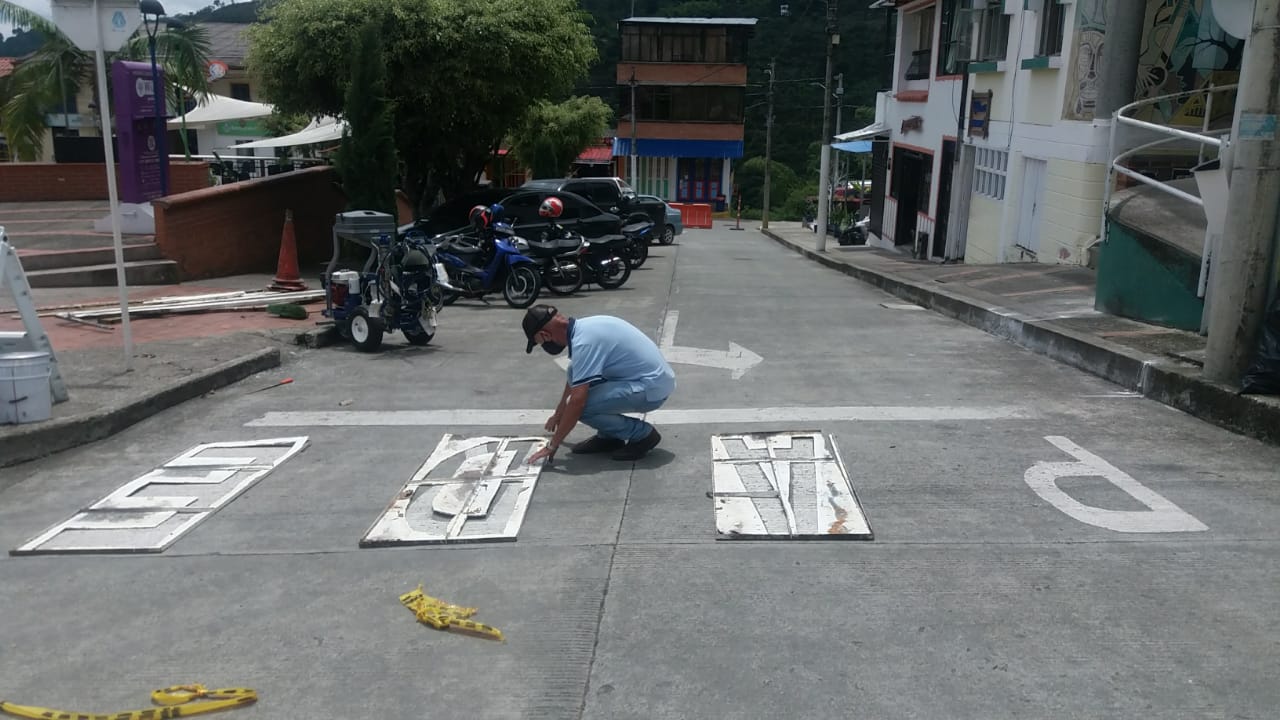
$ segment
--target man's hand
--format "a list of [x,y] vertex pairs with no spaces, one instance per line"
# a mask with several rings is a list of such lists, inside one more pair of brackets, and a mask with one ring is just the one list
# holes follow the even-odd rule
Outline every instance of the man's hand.
[[550,433],[554,433],[560,422],[560,414],[556,413],[548,419],[544,426],[545,430]]
[[548,465],[554,458],[555,450],[553,446],[549,445],[529,456],[527,464],[532,465],[536,464],[541,460],[546,459]]

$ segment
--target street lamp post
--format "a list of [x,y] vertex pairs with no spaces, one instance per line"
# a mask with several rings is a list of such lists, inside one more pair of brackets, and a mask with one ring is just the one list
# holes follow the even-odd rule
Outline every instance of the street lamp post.
[[142,13],[144,27],[148,38],[153,85],[153,95],[155,106],[156,142],[160,176],[161,196],[168,195],[169,189],[168,167],[166,94],[160,83],[156,52],[156,38],[160,23],[160,18],[166,15],[164,8],[158,0],[141,0],[139,5]]

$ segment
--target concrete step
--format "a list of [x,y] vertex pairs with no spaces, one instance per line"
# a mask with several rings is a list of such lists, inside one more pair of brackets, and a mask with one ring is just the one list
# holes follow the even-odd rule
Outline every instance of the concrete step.
[[[115,286],[117,281],[115,264],[100,264],[75,267],[34,271],[26,274],[32,288],[67,287],[94,287]],[[161,285],[176,284],[178,280],[177,263],[167,260],[143,260],[125,262],[126,281],[130,286],[145,285]]]
[[[19,257],[25,271],[30,272],[73,268],[86,266],[114,264],[114,249],[109,246],[103,247],[53,251],[19,252]],[[143,244],[124,245],[123,254],[126,262],[164,259],[158,248],[152,242]]]

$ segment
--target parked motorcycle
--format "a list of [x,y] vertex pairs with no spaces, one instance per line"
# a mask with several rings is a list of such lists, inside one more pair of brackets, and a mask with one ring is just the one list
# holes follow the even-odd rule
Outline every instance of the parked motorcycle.
[[632,242],[625,237],[615,237],[610,239],[584,240],[580,256],[581,260],[580,264],[584,274],[584,282],[597,284],[606,289],[615,289],[622,286],[629,279],[632,269],[627,259],[628,246]]
[[451,288],[445,290],[443,302],[447,306],[462,297],[481,299],[500,288],[507,304],[514,308],[525,309],[535,303],[541,291],[542,279],[536,263],[517,249],[511,241],[484,232],[479,237],[470,238],[462,234],[452,234],[436,237],[438,255],[447,273]]
[[656,225],[646,216],[641,214],[632,216],[631,221],[621,228],[622,235],[628,240],[627,253],[628,264],[634,269],[643,266],[648,256],[649,246],[653,239],[653,231]]
[[569,233],[560,225],[552,223],[535,237],[527,238],[517,237],[509,224],[500,222],[495,225],[495,232],[508,238],[514,246],[537,263],[545,286],[555,295],[571,295],[580,290],[586,280],[581,264],[581,255],[586,243],[582,236]]

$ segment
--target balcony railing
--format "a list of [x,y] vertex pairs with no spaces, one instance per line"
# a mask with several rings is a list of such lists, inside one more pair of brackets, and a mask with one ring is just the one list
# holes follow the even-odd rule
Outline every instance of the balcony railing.
[[907,69],[905,76],[905,80],[920,80],[929,78],[932,55],[932,48],[925,48],[911,53],[911,61]]

